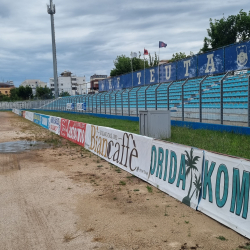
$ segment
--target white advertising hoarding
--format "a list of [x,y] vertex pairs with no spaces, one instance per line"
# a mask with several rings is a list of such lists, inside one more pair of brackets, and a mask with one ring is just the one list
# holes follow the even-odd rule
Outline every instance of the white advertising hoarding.
[[201,200],[198,207],[198,210],[236,231],[248,238],[250,238],[250,217],[249,210],[250,202],[249,198],[250,186],[250,162],[243,159],[239,159],[208,152],[205,152],[205,159],[203,179]]

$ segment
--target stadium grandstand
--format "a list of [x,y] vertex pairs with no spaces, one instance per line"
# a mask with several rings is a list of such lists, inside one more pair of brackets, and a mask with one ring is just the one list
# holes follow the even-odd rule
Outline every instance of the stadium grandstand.
[[171,111],[171,119],[176,120],[213,123],[242,126],[250,126],[249,90],[250,86],[250,60],[247,59],[250,55],[250,41],[247,41],[220,48],[216,50],[212,50],[206,53],[195,55],[176,62],[164,64],[154,67],[115,77],[107,78],[99,81],[99,93],[65,97],[50,101],[45,104],[40,106],[40,109],[49,110],[60,110],[67,111],[128,116],[138,116],[140,110],[154,110],[167,109]]

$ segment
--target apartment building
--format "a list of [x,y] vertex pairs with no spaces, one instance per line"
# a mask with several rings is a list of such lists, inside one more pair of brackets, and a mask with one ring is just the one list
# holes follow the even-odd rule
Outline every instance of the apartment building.
[[[58,78],[58,83],[59,95],[64,92],[68,92],[71,95],[77,95],[86,94],[87,92],[87,84],[85,78],[85,76],[82,77],[74,75],[69,71],[63,71]],[[54,85],[54,78],[50,78],[49,82],[53,95],[54,93],[55,88]]]
[[29,86],[32,88],[32,93],[34,97],[36,94],[36,89],[37,87],[41,87],[43,88],[47,87],[47,83],[41,81],[37,79],[29,79],[24,81],[19,85],[24,87]]

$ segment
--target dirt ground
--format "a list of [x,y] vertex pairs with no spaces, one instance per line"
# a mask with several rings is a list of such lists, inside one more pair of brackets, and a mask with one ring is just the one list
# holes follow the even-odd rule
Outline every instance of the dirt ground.
[[204,249],[250,249],[250,241],[232,230],[169,196],[128,173],[110,164],[79,146],[75,145],[24,119],[10,112],[0,112],[0,143],[18,140],[33,140],[46,141],[51,145],[48,149],[33,150],[15,154],[0,154],[0,250],[59,249],[70,249],[74,250],[83,249]]

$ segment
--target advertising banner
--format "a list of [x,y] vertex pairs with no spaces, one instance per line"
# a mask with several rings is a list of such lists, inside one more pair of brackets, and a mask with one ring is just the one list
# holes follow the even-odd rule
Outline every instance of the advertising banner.
[[203,178],[201,201],[199,202],[198,210],[229,227],[248,238],[250,238],[250,216],[249,212],[250,202],[249,198],[250,188],[250,162],[243,159],[239,159],[208,152],[205,152],[205,160]]
[[33,112],[25,111],[25,118],[33,122],[34,113]]
[[67,103],[66,106],[66,110],[74,110],[74,103]]
[[144,85],[144,70],[139,70],[141,71],[137,71],[133,72],[133,87],[139,87]]
[[22,115],[25,119],[25,115],[26,111],[23,111]]
[[96,154],[102,158],[128,172],[144,180],[147,180],[149,172],[150,162],[150,151],[153,138],[146,137],[110,128],[87,124],[87,128],[85,148]]
[[41,124],[40,125],[45,128],[48,129],[49,129],[49,126],[50,116],[40,114],[41,118]]
[[202,76],[206,75],[222,73],[224,72],[224,48],[203,54],[198,55],[198,76]]
[[34,123],[39,124],[37,125],[41,125],[41,118],[40,114],[36,113],[34,113],[34,115],[33,119]]
[[83,123],[69,120],[61,118],[61,122],[60,133],[61,136],[75,143],[84,147],[85,143],[86,125],[86,123]]
[[189,57],[183,60],[177,62],[177,72],[178,72],[177,76],[177,80],[179,80],[189,78],[193,78],[197,76],[197,56],[192,56],[194,57]]
[[77,103],[77,110],[86,110],[86,103]]
[[148,85],[158,83],[158,68],[157,66],[155,67],[145,69],[145,85]]
[[50,131],[56,133],[54,134],[60,135],[60,131],[61,119],[60,117],[50,116],[49,125],[49,129]]
[[168,82],[175,81],[176,79],[177,67],[177,63],[173,62],[175,63],[164,64],[160,65],[160,82]]
[[99,90],[100,92],[105,91],[105,80],[99,80]]
[[250,68],[250,61],[248,58],[249,55],[250,57],[250,41],[246,42],[230,46],[226,47],[225,48],[225,71],[241,70],[243,69]]
[[203,157],[203,151],[189,147],[161,141],[157,140],[153,140],[151,150],[151,154],[150,169],[148,177],[148,182],[174,197],[175,198],[194,209],[196,209],[200,192],[201,186],[202,167]]
[[132,86],[132,75],[130,72],[129,74],[125,74],[121,76],[121,82],[122,88],[131,88]]
[[114,77],[113,80],[114,89],[117,90],[118,90],[122,89],[121,82],[121,78],[119,77]]

